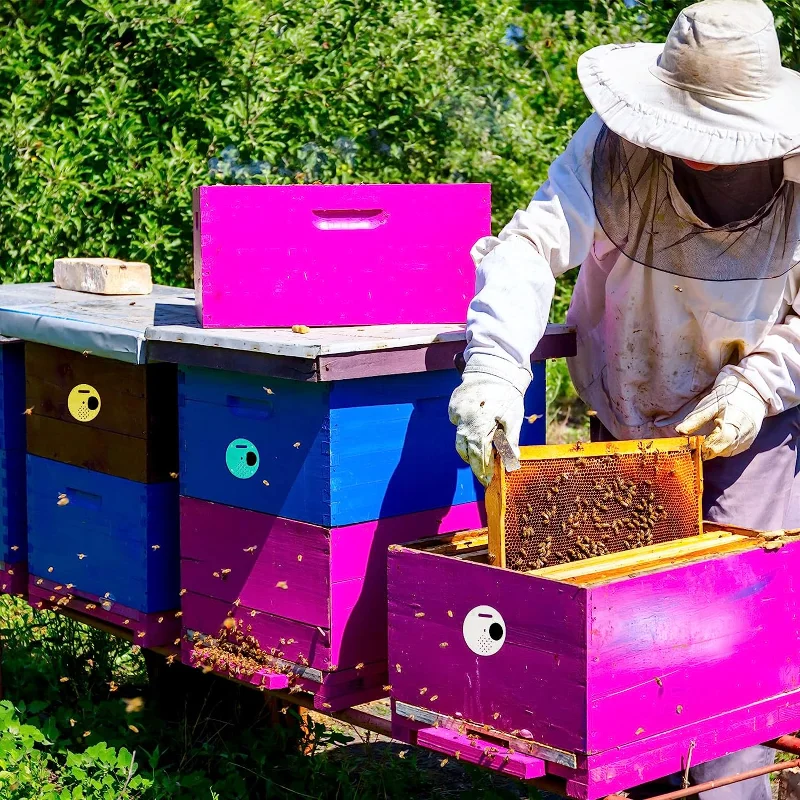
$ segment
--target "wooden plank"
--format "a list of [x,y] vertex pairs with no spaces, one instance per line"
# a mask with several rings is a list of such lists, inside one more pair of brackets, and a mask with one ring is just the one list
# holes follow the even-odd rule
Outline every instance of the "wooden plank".
[[[315,330],[305,337],[283,331],[204,331],[203,337],[188,335],[183,327],[167,331],[155,329],[148,332],[148,360],[167,362],[297,380],[324,382],[453,369],[455,360],[464,352],[465,336],[463,329],[447,334],[420,335],[417,328],[399,326],[395,331],[384,331],[379,328]],[[550,324],[545,335],[530,358],[536,363],[552,358],[574,356],[576,349],[575,333],[571,327]],[[230,334],[238,334],[235,340],[227,340]]]
[[666,569],[671,569],[703,559],[714,558],[719,558],[750,549],[755,546],[752,539],[748,537],[744,537],[737,541],[730,540],[717,545],[711,544],[688,553],[681,553],[663,562],[659,560],[650,562],[646,561],[632,567],[628,565],[617,566],[597,573],[565,580],[566,583],[588,587],[600,585],[625,578],[632,578]]
[[499,455],[494,453],[494,473],[490,484],[486,491],[485,503],[486,507],[488,532],[487,541],[489,556],[489,563],[499,567],[506,567],[505,526],[507,490],[507,476]]
[[49,578],[99,596],[109,593],[114,601],[145,612],[157,612],[177,607],[179,567],[178,552],[178,500],[176,483],[142,484],[29,455],[27,461],[29,561],[31,573]]
[[28,452],[34,455],[102,473],[142,483],[164,482],[176,479],[178,470],[177,431],[170,437],[139,438],[34,414],[28,417]]
[[417,745],[436,751],[455,760],[475,764],[521,780],[529,780],[546,775],[545,762],[538,758],[511,752],[501,747],[495,742],[445,729],[429,727],[420,729],[417,733]]
[[[541,577],[562,581],[570,581],[627,568],[633,571],[651,563],[655,565],[662,564],[666,566],[685,555],[692,555],[698,552],[707,553],[731,543],[743,544],[747,547],[750,542],[748,537],[739,536],[723,531],[709,531],[687,538],[651,545],[646,547],[598,556],[581,561],[550,566],[528,572]],[[601,576],[596,580],[604,580]]]
[[184,497],[181,502],[181,586],[193,592],[210,596],[228,603],[238,602],[250,608],[289,618],[314,626],[330,627],[330,535],[328,530],[299,522]]
[[186,592],[181,599],[184,628],[218,638],[221,631],[225,630],[225,620],[231,617],[237,620],[240,628],[255,638],[261,650],[268,652],[275,651],[275,656],[320,670],[328,670],[331,666],[330,634],[328,629],[309,625],[269,614],[242,605],[238,607],[220,600],[191,592]]
[[[464,720],[510,732],[526,730],[535,741],[569,751],[577,750],[586,739],[586,678],[587,596],[585,590],[535,578],[521,573],[398,547],[390,549],[388,561],[389,627],[389,676],[394,699]],[[463,625],[468,613],[480,606],[490,606],[502,616],[506,639],[497,652],[489,657],[472,652],[464,638]]]
[[193,367],[200,367],[297,381],[312,382],[319,380],[319,373],[317,364],[314,360],[300,357],[275,355],[247,350],[226,349],[198,344],[187,344],[181,341],[156,340],[147,342],[148,361],[178,364]]
[[[463,362],[464,341],[443,341],[403,348],[380,350],[364,353],[348,353],[321,356],[317,359],[319,380],[326,381],[343,380],[394,374],[402,374],[452,369],[459,361]],[[531,356],[532,363],[548,359],[574,356],[576,352],[575,332],[565,326],[551,326]]]

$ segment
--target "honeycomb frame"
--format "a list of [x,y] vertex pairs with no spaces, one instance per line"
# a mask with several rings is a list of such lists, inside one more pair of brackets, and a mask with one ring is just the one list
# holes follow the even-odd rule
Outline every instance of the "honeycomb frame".
[[497,454],[494,475],[486,494],[489,564],[529,573],[547,567],[688,537],[702,532],[702,436],[658,439],[523,447],[520,453],[521,470],[506,472]]

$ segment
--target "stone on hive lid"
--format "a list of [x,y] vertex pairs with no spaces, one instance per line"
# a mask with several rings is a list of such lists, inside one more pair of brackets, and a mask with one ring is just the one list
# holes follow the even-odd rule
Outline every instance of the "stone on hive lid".
[[142,262],[127,262],[112,258],[63,258],[54,260],[54,282],[59,288],[102,295],[145,295],[152,292],[152,282],[150,265]]

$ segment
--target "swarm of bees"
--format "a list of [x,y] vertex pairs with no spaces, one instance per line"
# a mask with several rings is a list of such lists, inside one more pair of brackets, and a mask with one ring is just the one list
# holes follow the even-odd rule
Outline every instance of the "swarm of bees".
[[[593,478],[585,472],[586,458],[578,458],[570,464],[574,469],[561,472],[543,493],[541,501],[535,504],[522,500],[516,511],[519,540],[517,547],[507,547],[509,557],[508,566],[517,571],[537,570],[546,566],[577,561],[625,549],[633,549],[653,544],[655,526],[668,517],[664,507],[658,500],[651,479],[631,480],[621,476]],[[606,475],[614,470],[607,469],[615,461],[612,455],[595,460]]]
[[[277,648],[263,649],[252,632],[252,625],[245,624],[244,620],[228,617],[216,638],[208,636],[203,637],[197,636],[193,642],[193,653],[195,666],[202,668],[204,672],[214,671],[238,679],[253,682],[252,678],[262,672],[261,685],[266,684],[266,673],[278,673],[287,675],[290,683],[290,692],[300,691],[301,687],[297,686],[293,665],[282,660],[284,653]],[[308,666],[308,660],[301,655],[298,660]],[[295,642],[291,638],[288,643]]]

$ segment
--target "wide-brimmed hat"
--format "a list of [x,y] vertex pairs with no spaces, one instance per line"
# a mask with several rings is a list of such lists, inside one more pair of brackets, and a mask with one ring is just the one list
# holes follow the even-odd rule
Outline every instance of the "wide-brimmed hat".
[[671,156],[717,165],[750,163],[800,153],[800,74],[783,67],[773,16],[762,0],[705,0],[681,11],[664,44],[631,44],[599,46],[582,55],[578,63],[578,76],[589,101],[607,126],[619,136],[639,146],[649,148]]

